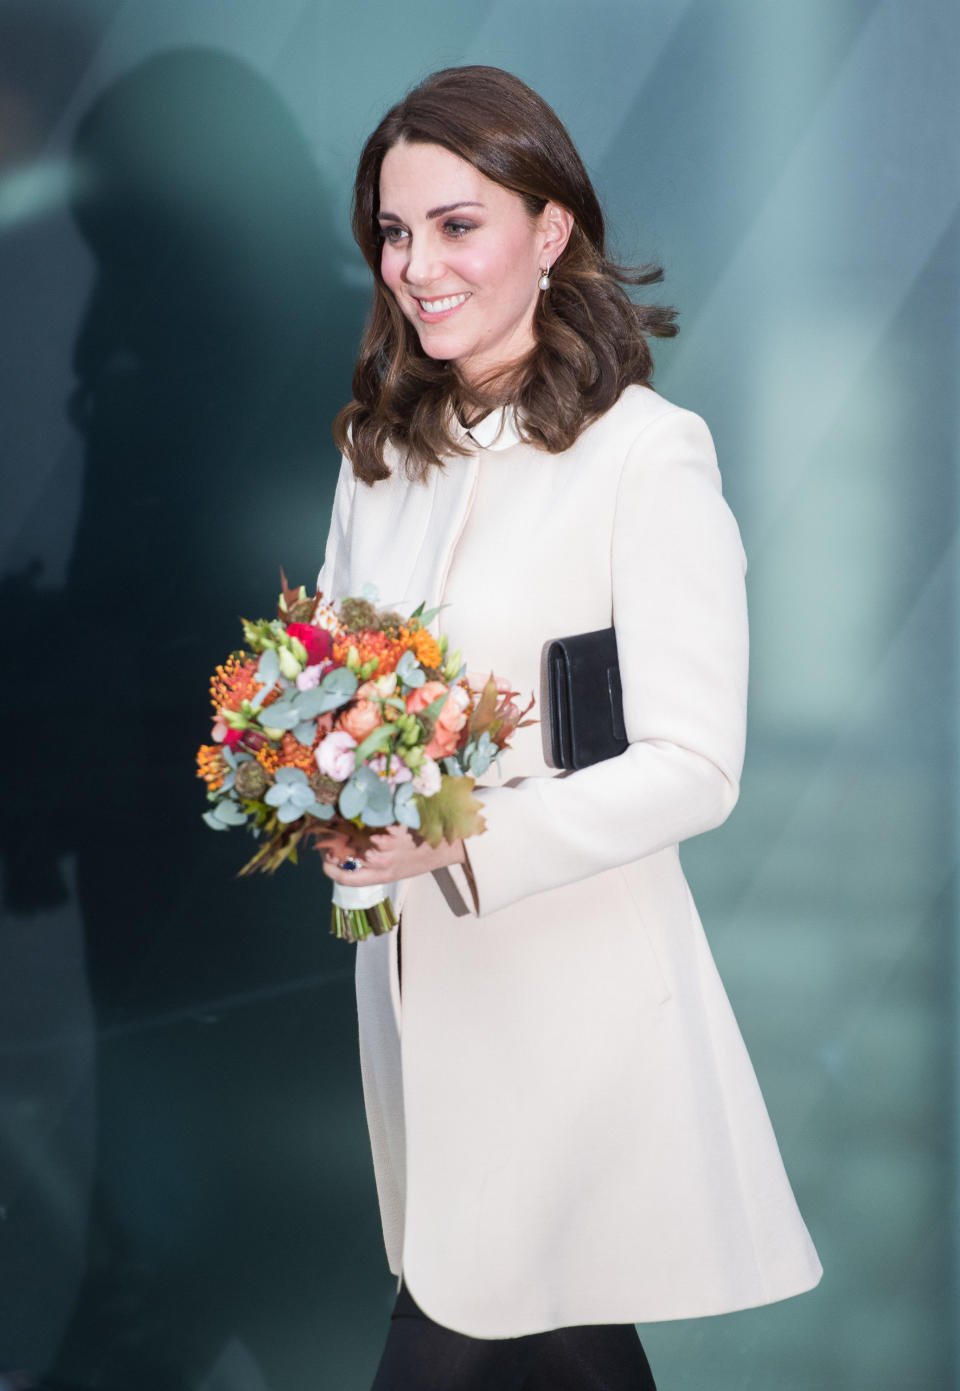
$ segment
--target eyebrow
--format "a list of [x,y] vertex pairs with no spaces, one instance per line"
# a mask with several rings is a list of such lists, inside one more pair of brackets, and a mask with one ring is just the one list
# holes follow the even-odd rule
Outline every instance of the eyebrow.
[[[428,210],[426,217],[432,220],[459,209],[469,207],[483,208],[484,204],[477,202],[463,201],[448,205],[444,205]],[[377,215],[378,220],[402,222],[404,220],[396,214],[381,209]]]

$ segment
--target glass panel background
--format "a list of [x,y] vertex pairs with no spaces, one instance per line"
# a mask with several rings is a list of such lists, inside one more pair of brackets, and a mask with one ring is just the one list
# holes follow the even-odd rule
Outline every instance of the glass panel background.
[[[765,1310],[640,1330],[663,1391],[698,1387],[939,1391],[956,1383],[956,473],[958,114],[956,73],[960,12],[945,0],[811,0],[801,7],[750,0],[630,0],[335,6],[324,0],[73,0],[0,5],[0,419],[4,444],[0,506],[4,656],[3,924],[0,954],[0,1369],[30,1368],[70,1387],[261,1391],[369,1385],[391,1304],[360,1102],[350,951],[326,938],[323,877],[309,864],[267,883],[232,880],[244,845],[200,826],[190,750],[201,739],[208,668],[234,643],[236,612],[264,612],[279,563],[310,582],[321,556],[336,465],[328,421],[347,394],[368,279],[346,231],[350,179],[359,144],[386,106],[421,75],[446,64],[487,61],[518,72],[558,108],[596,178],[622,258],[661,259],[684,331],[658,353],[658,388],[708,418],[748,553],[753,635],[751,741],[740,806],[723,829],[687,847],[683,856],[827,1275],[816,1292]],[[64,163],[79,125],[112,182],[83,226],[67,207]]]

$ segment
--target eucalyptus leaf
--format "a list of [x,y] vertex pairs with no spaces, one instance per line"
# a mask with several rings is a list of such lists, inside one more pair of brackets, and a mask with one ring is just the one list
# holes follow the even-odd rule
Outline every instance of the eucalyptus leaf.
[[304,809],[292,801],[288,801],[278,808],[276,813],[278,822],[283,824],[287,824],[299,818],[303,814]]
[[412,782],[403,783],[397,790],[394,799],[394,810],[397,821],[413,829],[419,829],[421,823],[419,811],[415,798],[416,794]]
[[294,767],[282,766],[274,773],[275,782],[282,786],[298,785],[301,789],[309,786],[306,775],[302,769]]
[[367,789],[354,777],[347,781],[340,793],[338,801],[339,810],[346,819],[353,819],[362,815],[367,801]]
[[224,800],[217,805],[212,814],[227,826],[235,826],[244,825],[247,820],[247,815],[232,800]]
[[[319,691],[328,695],[336,694],[346,700],[355,693],[358,684],[356,675],[346,667],[336,667],[329,671],[321,680],[318,687],[313,690],[300,693],[301,708],[307,708],[312,704],[306,697],[315,696]],[[327,708],[336,708],[329,705]]]
[[235,782],[235,773],[231,771],[224,779],[219,790],[224,793],[233,789]]
[[310,719],[338,708],[348,702],[354,692],[342,693],[336,689],[330,690],[324,690],[322,686],[300,693],[297,699],[296,709],[300,719]]
[[237,765],[236,757],[231,748],[227,745],[223,745],[221,749],[221,753],[224,760],[231,769],[235,769]]
[[211,828],[218,831],[225,831],[229,829],[228,825],[219,819],[217,817],[213,811],[207,811],[201,814],[203,821]]
[[364,822],[369,826],[383,826],[391,824],[395,821],[393,806],[394,799],[392,790],[387,781],[378,779],[378,786],[368,798],[363,815]]
[[334,809],[332,805],[315,802],[313,804],[304,808],[304,812],[317,818],[323,820],[328,820],[334,815]]
[[480,777],[488,770],[493,758],[493,754],[485,750],[475,749],[470,755],[467,761],[470,773],[475,777]]
[[308,746],[312,745],[313,741],[316,736],[316,724],[315,720],[305,719],[295,726],[293,730],[294,737],[301,743]]
[[290,697],[284,696],[272,704],[263,714],[261,723],[264,727],[278,729],[286,731],[292,729],[302,718],[301,713]]
[[409,689],[416,689],[424,685],[426,680],[425,672],[411,651],[406,650],[395,667],[397,678]]
[[265,685],[268,689],[276,682],[279,671],[279,664],[276,649],[267,649],[262,654],[258,663],[256,675],[258,681]]

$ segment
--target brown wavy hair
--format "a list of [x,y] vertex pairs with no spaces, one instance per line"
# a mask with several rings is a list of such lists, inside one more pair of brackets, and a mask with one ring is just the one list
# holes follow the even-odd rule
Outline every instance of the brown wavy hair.
[[[447,68],[430,76],[388,112],[367,141],[358,163],[352,210],[352,232],[374,276],[374,299],[352,380],[354,399],[339,412],[334,423],[334,440],[351,461],[358,478],[370,484],[391,474],[384,457],[389,443],[406,455],[409,475],[421,478],[447,454],[466,452],[450,433],[454,412],[469,420],[498,404],[514,403],[522,438],[554,454],[569,448],[586,426],[612,406],[629,383],[649,383],[654,368],[647,337],[671,337],[677,332],[672,308],[631,302],[624,286],[650,285],[663,277],[659,266],[620,267],[608,257],[604,220],[596,193],[568,134],[551,107],[519,79],[493,66]],[[533,218],[552,200],[571,212],[575,223],[566,247],[550,270],[550,289],[537,297],[533,324],[535,345],[525,357],[479,384],[468,385],[453,364],[432,359],[423,352],[415,330],[384,283],[380,269],[382,237],[378,221],[380,167],[388,151],[399,142],[438,144],[470,163],[486,177],[519,195]]]

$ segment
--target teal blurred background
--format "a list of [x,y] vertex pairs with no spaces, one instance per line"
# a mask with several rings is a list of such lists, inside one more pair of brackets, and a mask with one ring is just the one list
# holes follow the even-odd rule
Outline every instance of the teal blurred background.
[[594,175],[622,259],[662,260],[683,333],[658,351],[658,389],[708,418],[748,553],[753,642],[751,741],[740,806],[730,822],[683,855],[826,1273],[817,1291],[777,1307],[641,1330],[661,1390],[940,1391],[957,1385],[956,502],[960,8],[946,0],[614,0],[334,5],[325,0],[10,0],[0,4],[0,528],[4,653],[3,925],[0,952],[0,1362],[85,1391],[363,1391],[372,1378],[391,1305],[360,1099],[350,950],[325,936],[326,887],[315,865],[250,884],[232,879],[247,845],[202,828],[191,751],[205,736],[205,678],[236,640],[236,614],[267,611],[280,565],[311,583],[321,557],[336,466],[328,422],[346,396],[369,280],[346,229],[351,174],[362,140],[390,102],[436,67],[478,61],[512,69],[557,107]]

